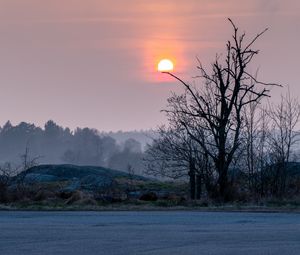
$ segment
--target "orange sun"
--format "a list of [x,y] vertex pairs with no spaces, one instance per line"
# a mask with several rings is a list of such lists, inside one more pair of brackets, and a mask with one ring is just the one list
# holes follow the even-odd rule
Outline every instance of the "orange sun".
[[163,72],[168,72],[173,71],[174,67],[174,65],[172,61],[168,59],[161,59],[163,60],[159,60],[161,61],[159,62],[157,67],[158,71]]

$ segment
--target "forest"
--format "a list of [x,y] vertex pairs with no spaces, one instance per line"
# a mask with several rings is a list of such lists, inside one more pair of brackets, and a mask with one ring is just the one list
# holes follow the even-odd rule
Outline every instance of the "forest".
[[[35,164],[66,164],[85,165],[100,166],[125,171],[130,166],[140,173],[143,171],[142,162],[142,157],[143,144],[133,138],[129,138],[126,136],[145,136],[144,132],[132,132],[131,134],[121,133],[101,133],[95,129],[85,128],[78,128],[73,131],[68,128],[63,128],[50,119],[43,128],[38,127],[33,124],[23,122],[14,126],[8,121],[0,130],[0,159],[2,166],[9,164],[13,168],[17,168],[22,165],[24,155]],[[119,140],[113,138],[114,134]]]

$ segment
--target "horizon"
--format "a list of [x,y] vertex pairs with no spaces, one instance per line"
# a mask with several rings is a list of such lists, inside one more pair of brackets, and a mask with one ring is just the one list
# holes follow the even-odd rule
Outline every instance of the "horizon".
[[25,120],[21,121],[13,122],[10,120],[5,121],[2,123],[0,123],[0,128],[3,128],[4,125],[9,122],[12,126],[16,126],[22,123],[25,123],[34,125],[34,126],[39,128],[44,129],[45,124],[49,121],[52,121],[60,127],[65,128],[63,129],[69,128],[71,132],[74,132],[77,128],[82,129],[87,128],[89,129],[93,129],[99,132],[100,133],[98,134],[120,133],[118,132],[124,133],[139,132],[137,133],[148,132],[155,132],[155,129],[141,129],[123,130],[102,130],[97,128],[86,126],[76,126],[73,128],[70,127],[62,124],[52,119],[50,119],[40,125],[35,124],[37,123],[27,121]]

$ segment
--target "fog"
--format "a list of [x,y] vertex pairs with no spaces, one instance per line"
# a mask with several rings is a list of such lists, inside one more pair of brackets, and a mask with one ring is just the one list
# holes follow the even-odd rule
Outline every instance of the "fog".
[[99,132],[98,130],[89,128],[78,128],[74,130],[60,126],[50,119],[42,128],[29,123],[23,122],[14,126],[9,121],[0,129],[0,160],[2,164],[9,163],[16,166],[21,163],[21,159],[27,148],[29,160],[36,159],[38,164],[67,164],[86,165],[101,166],[124,171],[127,171],[128,167],[132,168],[138,173],[143,174],[143,151],[147,142],[151,141],[150,136],[151,132],[140,132],[136,131],[123,133],[122,131],[115,133],[111,132],[109,133]]

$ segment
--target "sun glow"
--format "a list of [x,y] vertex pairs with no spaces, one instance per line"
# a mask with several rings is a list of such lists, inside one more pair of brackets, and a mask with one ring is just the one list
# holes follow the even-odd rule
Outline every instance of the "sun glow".
[[158,71],[163,72],[168,72],[173,71],[174,67],[174,65],[172,61],[168,59],[161,59],[163,60],[159,60],[161,61],[159,62],[157,67]]

